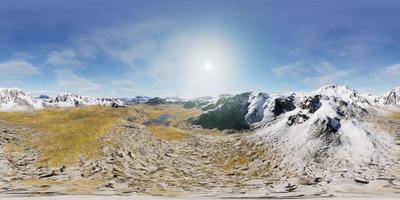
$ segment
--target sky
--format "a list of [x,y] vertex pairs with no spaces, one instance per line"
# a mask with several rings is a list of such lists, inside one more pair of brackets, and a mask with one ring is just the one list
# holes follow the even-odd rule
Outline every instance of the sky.
[[2,0],[0,4],[0,87],[18,87],[34,95],[43,94],[55,95],[64,92],[95,96],[132,97],[137,95],[160,96],[176,96],[188,98],[199,96],[215,96],[222,93],[237,93],[247,91],[281,92],[314,90],[325,84],[346,85],[361,92],[381,93],[400,85],[400,0],[297,0],[200,0],[159,0],[114,0]]

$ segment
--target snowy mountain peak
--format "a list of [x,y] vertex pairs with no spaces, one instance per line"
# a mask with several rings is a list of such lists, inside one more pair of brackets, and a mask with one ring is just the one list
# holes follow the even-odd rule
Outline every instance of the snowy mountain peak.
[[105,98],[93,97],[81,96],[76,94],[68,93],[63,93],[65,94],[61,94],[50,100],[48,102],[45,106],[66,107],[75,107],[83,105],[111,105],[115,104],[119,105],[123,105],[124,103],[120,100],[116,98]]
[[315,91],[313,92],[316,93],[317,93],[329,96],[334,96],[341,95],[343,94],[347,96],[351,95],[353,96],[357,95],[357,91],[356,91],[345,85],[340,85],[330,84],[328,85],[322,86],[322,87]]
[[355,90],[345,85],[337,85],[332,84],[321,87],[320,89],[310,93],[312,95],[318,95],[330,97],[344,101],[348,103],[356,103],[364,107],[368,105],[369,103],[367,99],[367,98],[362,95],[361,95]]
[[400,87],[396,87],[386,93],[385,95],[380,98],[381,99],[383,104],[386,105],[400,105]]
[[39,109],[49,107],[72,107],[92,105],[103,105],[120,106],[125,104],[118,99],[114,98],[106,98],[92,97],[82,96],[75,94],[67,93],[58,95],[54,98],[49,98],[46,95],[45,98],[39,98],[35,99],[20,89],[16,88],[0,88],[0,111],[17,111],[35,109]]
[[41,107],[41,103],[37,101],[29,95],[23,92],[21,89],[17,88],[0,88],[0,110],[2,111],[21,110],[30,109],[36,107]]

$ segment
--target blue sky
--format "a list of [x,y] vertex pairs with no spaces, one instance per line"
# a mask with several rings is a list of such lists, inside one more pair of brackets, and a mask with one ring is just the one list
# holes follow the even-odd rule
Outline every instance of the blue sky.
[[113,1],[89,0],[2,0],[0,4],[0,87],[19,87],[34,94],[46,93],[52,95],[65,92],[72,92],[86,95],[126,97],[138,95],[191,97],[256,90],[268,92],[309,91],[328,83],[345,84],[362,92],[380,93],[400,84],[400,2],[395,0],[337,0],[333,1],[307,0],[294,0],[204,1],[150,1],[121,0]]

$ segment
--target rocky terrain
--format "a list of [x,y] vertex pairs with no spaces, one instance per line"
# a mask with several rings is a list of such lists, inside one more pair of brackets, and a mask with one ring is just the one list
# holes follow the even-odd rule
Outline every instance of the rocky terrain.
[[[182,105],[159,103],[141,104],[115,110],[127,109],[124,116],[104,134],[86,142],[99,145],[99,155],[82,154],[76,161],[66,163],[44,164],[42,157],[44,153],[35,141],[46,135],[33,123],[21,123],[18,117],[11,118],[12,114],[0,116],[0,196],[72,194],[89,194],[118,195],[141,194],[171,196],[189,196],[265,198],[348,197],[399,197],[400,187],[400,131],[400,116],[393,114],[397,106],[398,93],[389,92],[384,96],[371,99],[345,86],[329,85],[309,93],[271,94],[255,92],[236,95],[224,95],[217,99],[203,98],[189,101]],[[86,114],[83,109],[71,122],[80,122]],[[50,155],[62,157],[67,155],[55,153]]]

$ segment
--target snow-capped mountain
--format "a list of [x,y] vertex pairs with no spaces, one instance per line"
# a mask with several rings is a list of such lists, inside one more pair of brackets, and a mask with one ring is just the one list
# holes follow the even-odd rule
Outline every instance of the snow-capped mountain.
[[43,106],[41,102],[36,100],[31,96],[27,94],[20,89],[16,88],[0,88],[0,111],[24,110],[38,108],[42,108]]
[[184,102],[184,99],[177,97],[164,97],[163,99],[168,103],[180,103]]
[[397,87],[389,91],[384,95],[380,98],[381,102],[385,105],[399,105],[400,107],[400,87]]
[[[353,176],[355,175],[354,171],[364,170],[363,176],[373,176],[387,166],[397,166],[393,158],[399,148],[394,142],[394,137],[370,123],[374,118],[378,118],[373,106],[367,98],[346,86],[326,85],[315,91],[307,93],[275,94],[257,93],[259,92],[245,93],[229,97],[220,98],[217,106],[212,107],[205,113],[190,121],[208,128],[219,128],[218,121],[235,120],[235,124],[246,122],[255,132],[254,140],[263,143],[275,152],[280,152],[271,158],[271,163],[277,163],[284,168],[300,174],[304,173],[315,176],[324,176],[344,170]],[[395,102],[397,93],[392,92],[385,96],[386,102]],[[239,127],[231,126],[232,130]],[[240,126],[240,130],[246,126]],[[246,108],[245,112],[241,111]]]
[[129,98],[120,98],[120,100],[126,104],[136,104],[143,103],[149,100],[152,97],[144,96],[135,96],[137,97]]
[[[162,98],[158,97],[154,97],[154,98],[146,96],[135,96],[137,97],[129,98],[120,98],[120,100],[126,104],[134,104],[147,103],[147,102],[150,104],[164,104],[168,103],[179,104],[184,102],[184,100],[178,97],[166,97]],[[156,100],[157,100],[157,102],[153,102]],[[151,102],[148,102],[149,101]]]
[[34,98],[24,92],[20,89],[14,88],[0,88],[0,111],[19,111],[35,109],[40,109],[50,107],[73,107],[93,105],[100,105],[121,106],[125,104],[122,101],[116,98],[106,98],[92,97],[82,96],[74,94],[63,94],[59,95],[54,98],[49,98],[46,94],[46,96],[41,95],[41,98]]
[[120,100],[116,98],[103,98],[95,97],[81,96],[76,94],[72,94],[66,93],[67,94],[63,94],[56,96],[56,97],[45,102],[45,106],[48,107],[76,107],[80,106],[97,105],[123,105],[124,103]]
[[257,124],[262,127],[257,130],[257,134],[263,141],[273,143],[273,148],[281,152],[285,152],[285,155],[281,157],[280,163],[289,169],[303,173],[311,173],[318,176],[325,172],[326,169],[330,169],[332,173],[336,170],[347,169],[353,169],[358,170],[370,164],[375,164],[376,168],[368,168],[373,172],[367,173],[372,176],[381,167],[393,164],[391,158],[397,150],[393,143],[393,139],[390,134],[385,133],[369,123],[368,118],[375,116],[367,99],[351,89],[344,86],[328,85],[308,94],[273,97],[266,101],[264,105],[264,118]]

